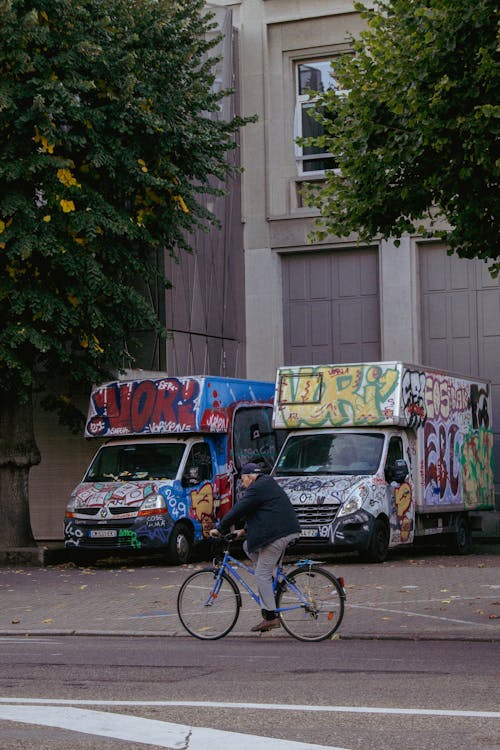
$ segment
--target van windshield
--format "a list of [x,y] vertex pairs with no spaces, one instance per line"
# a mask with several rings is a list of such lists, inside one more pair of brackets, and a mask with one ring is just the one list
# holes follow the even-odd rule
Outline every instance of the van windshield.
[[384,433],[331,433],[325,432],[320,434],[294,435],[289,438],[284,447],[273,473],[277,476],[312,474],[359,475],[374,474],[379,467],[384,441]]
[[83,481],[89,482],[146,480],[175,478],[185,449],[185,443],[151,443],[146,444],[127,444],[103,446],[96,455]]

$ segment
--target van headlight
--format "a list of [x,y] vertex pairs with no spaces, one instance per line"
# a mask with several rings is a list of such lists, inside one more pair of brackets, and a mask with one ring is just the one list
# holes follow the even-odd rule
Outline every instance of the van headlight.
[[358,511],[362,507],[363,503],[363,499],[358,494],[354,494],[341,506],[338,513],[338,517],[343,516],[349,515]]
[[165,500],[163,496],[159,494],[152,494],[144,500],[138,513],[138,516],[153,515],[167,513],[167,509]]

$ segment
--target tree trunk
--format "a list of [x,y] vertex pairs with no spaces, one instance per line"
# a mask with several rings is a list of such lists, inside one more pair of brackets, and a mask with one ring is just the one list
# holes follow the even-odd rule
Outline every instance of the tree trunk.
[[0,390],[0,548],[4,549],[35,546],[35,542],[31,528],[29,508],[29,486],[28,482],[30,467],[40,462],[40,455],[34,436],[32,401],[31,396],[26,403],[20,403],[17,395],[7,391]]

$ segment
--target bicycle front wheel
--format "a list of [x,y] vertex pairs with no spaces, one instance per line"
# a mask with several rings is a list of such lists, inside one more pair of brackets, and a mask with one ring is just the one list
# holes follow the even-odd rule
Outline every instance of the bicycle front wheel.
[[177,599],[177,610],[181,623],[190,634],[197,638],[207,640],[215,640],[221,638],[229,633],[237,621],[241,604],[241,595],[234,581],[225,572],[220,576],[217,568],[207,568],[194,573],[185,580],[179,591]]
[[285,608],[280,613],[281,622],[288,633],[300,641],[321,641],[331,636],[338,628],[342,620],[344,612],[344,600],[345,596],[340,582],[332,575],[322,568],[312,566],[297,568],[290,572],[279,586],[277,597],[277,609]]

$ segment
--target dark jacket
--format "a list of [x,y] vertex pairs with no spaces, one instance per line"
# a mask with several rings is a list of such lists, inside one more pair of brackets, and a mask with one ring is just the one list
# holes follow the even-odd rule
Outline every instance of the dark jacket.
[[265,546],[278,539],[293,533],[300,533],[300,526],[294,509],[286,493],[273,478],[267,475],[259,475],[256,479],[244,493],[242,497],[217,525],[218,529],[224,533],[228,531],[231,525],[235,524],[241,528],[243,524],[237,524],[238,521],[246,520],[247,546],[249,551],[253,552]]

